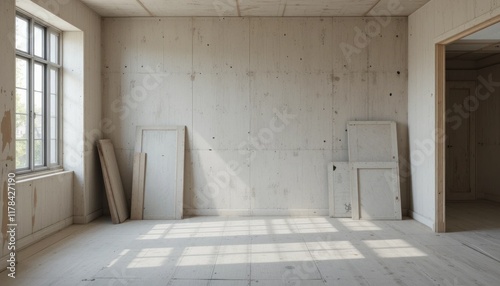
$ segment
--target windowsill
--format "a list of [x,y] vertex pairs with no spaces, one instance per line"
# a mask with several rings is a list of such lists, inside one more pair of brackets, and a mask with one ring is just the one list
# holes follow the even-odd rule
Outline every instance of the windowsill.
[[49,176],[67,172],[62,168],[58,168],[56,169],[46,170],[21,174],[20,175],[16,175],[16,182],[19,183],[26,181],[43,178]]

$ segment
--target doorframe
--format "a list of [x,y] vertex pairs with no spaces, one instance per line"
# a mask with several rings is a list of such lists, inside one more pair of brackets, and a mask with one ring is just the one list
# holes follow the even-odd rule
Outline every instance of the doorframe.
[[436,198],[435,215],[435,232],[442,233],[446,232],[446,218],[445,175],[446,160],[445,156],[446,150],[446,104],[445,100],[446,90],[446,45],[497,23],[500,22],[500,16],[496,16],[486,21],[465,30],[435,44],[435,71],[436,76],[435,81],[435,95],[435,131],[436,135],[435,146],[435,158],[436,162],[435,167],[435,194]]

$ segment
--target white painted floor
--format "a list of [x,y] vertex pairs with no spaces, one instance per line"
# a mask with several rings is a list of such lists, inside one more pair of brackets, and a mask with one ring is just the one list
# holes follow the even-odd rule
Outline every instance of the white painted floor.
[[500,239],[499,204],[485,203],[478,207],[474,204],[450,206],[449,210],[464,208],[489,210],[489,214],[496,214],[486,229],[463,230],[446,234],[434,234],[431,230],[412,220],[393,222],[354,221],[350,219],[265,217],[251,218],[197,217],[176,221],[128,221],[119,225],[112,225],[109,218],[102,218],[88,225],[74,225],[20,252],[17,279],[8,278],[5,271],[0,274],[0,285],[194,285],[225,285],[229,286],[250,285],[382,285],[442,285],[446,286],[491,285],[500,285]]

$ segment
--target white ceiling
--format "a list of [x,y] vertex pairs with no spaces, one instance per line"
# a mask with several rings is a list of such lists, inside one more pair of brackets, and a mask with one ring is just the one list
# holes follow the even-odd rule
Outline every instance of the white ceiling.
[[430,0],[399,0],[400,5],[394,6],[399,1],[389,0],[81,0],[103,17],[130,17],[153,16],[243,16],[247,17],[258,16],[369,16],[374,14],[388,16],[408,16]]
[[475,61],[482,60],[497,54],[500,54],[500,22],[463,38],[457,41],[447,45],[447,59],[466,60]]

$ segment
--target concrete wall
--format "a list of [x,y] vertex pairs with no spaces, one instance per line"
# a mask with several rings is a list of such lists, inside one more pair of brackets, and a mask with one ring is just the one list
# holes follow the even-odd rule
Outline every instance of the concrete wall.
[[[15,22],[16,4],[25,11],[63,30],[64,51],[73,58],[74,62],[64,60],[63,83],[65,88],[63,92],[64,128],[63,167],[67,171],[45,176],[18,177],[16,204],[19,208],[17,219],[23,222],[17,231],[18,249],[62,228],[74,222],[87,222],[99,215],[102,210],[102,187],[100,171],[93,142],[100,134],[101,90],[100,58],[101,53],[100,40],[101,22],[99,16],[78,0],[54,0],[48,1],[9,0],[0,2],[0,33],[7,36],[7,40],[0,42],[0,55],[2,64],[0,68],[0,108],[2,112],[0,141],[1,159],[1,180],[2,195],[0,199],[0,219],[2,223],[1,234],[2,250],[0,256],[8,255],[6,234],[7,226],[7,174],[15,169],[14,133],[15,57],[14,43],[15,39]],[[78,34],[82,41],[67,36]]]
[[[103,22],[103,133],[114,142],[125,189],[130,199],[133,157],[136,125],[186,125],[187,131],[184,208],[188,214],[328,214],[327,180],[327,164],[333,160],[347,162],[347,120],[393,120],[398,122],[400,158],[408,163],[407,102],[407,18],[106,18]],[[402,163],[402,208],[408,208],[409,174]]]
[[488,20],[500,14],[500,0],[432,0],[409,17],[409,55],[408,66],[409,70],[408,93],[408,117],[410,141],[410,153],[412,173],[411,211],[414,218],[432,228],[435,228],[436,208],[436,166],[433,135],[435,131],[435,92],[436,88],[435,71],[435,44]]

